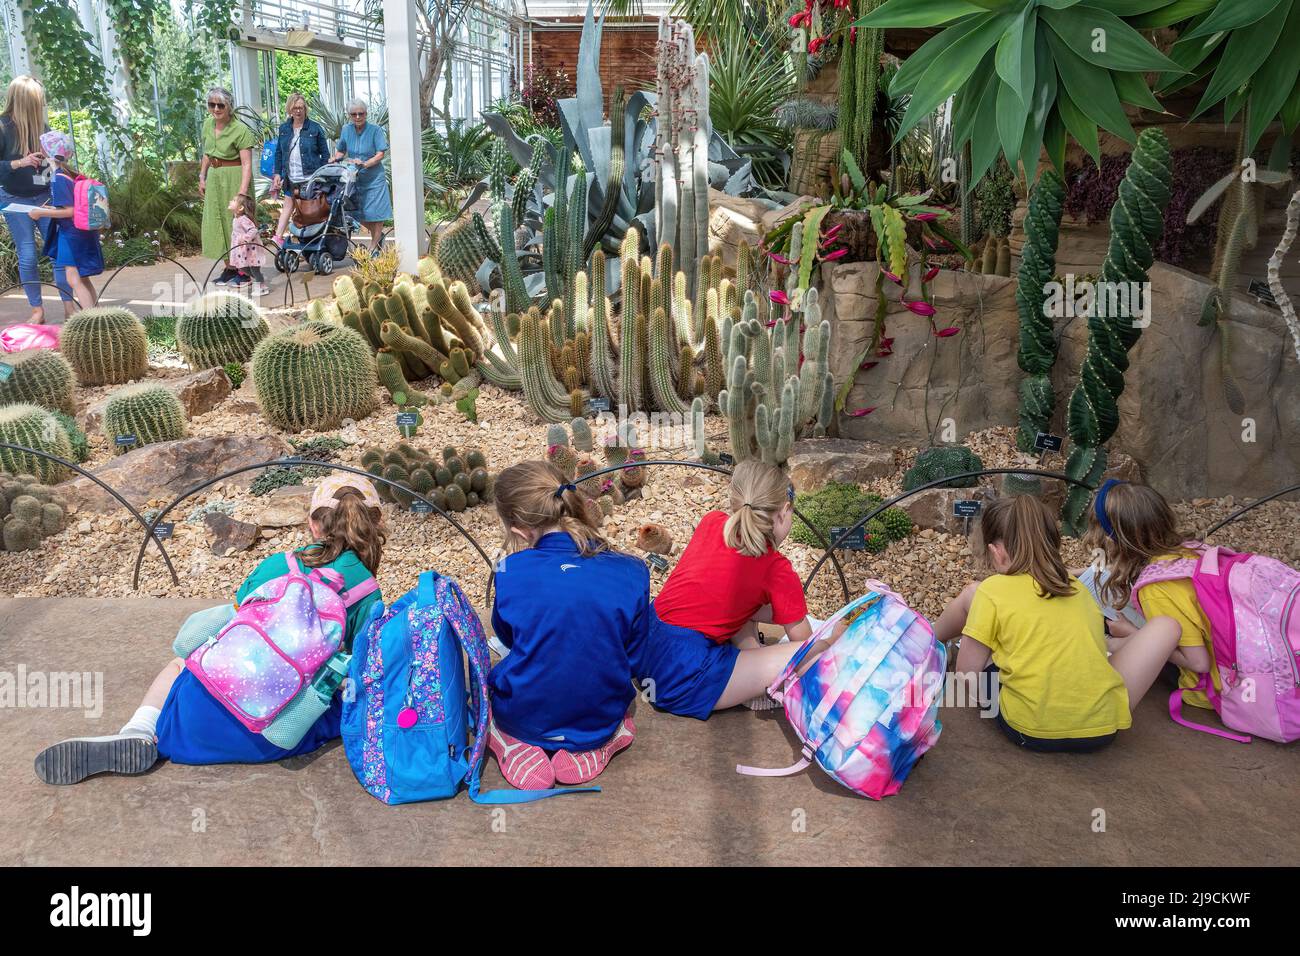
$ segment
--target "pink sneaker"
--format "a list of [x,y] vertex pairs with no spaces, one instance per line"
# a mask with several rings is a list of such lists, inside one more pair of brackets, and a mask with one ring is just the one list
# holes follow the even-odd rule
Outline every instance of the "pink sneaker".
[[603,745],[593,750],[582,752],[559,751],[550,759],[556,782],[568,785],[586,783],[599,775],[609,763],[613,755],[632,744],[635,734],[635,725],[630,717],[625,717],[615,735]]
[[553,788],[555,777],[549,760],[542,748],[522,742],[499,730],[493,720],[489,725],[488,747],[496,758],[502,773],[507,782],[517,789],[528,790]]

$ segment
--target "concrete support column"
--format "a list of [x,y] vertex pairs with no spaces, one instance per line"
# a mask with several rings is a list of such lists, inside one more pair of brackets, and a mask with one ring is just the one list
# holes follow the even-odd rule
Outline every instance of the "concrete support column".
[[418,46],[417,24],[411,0],[383,0],[385,84],[389,121],[390,160],[392,172],[394,219],[394,238],[400,250],[400,269],[414,274],[418,258],[425,250],[423,170],[421,158],[417,52]]

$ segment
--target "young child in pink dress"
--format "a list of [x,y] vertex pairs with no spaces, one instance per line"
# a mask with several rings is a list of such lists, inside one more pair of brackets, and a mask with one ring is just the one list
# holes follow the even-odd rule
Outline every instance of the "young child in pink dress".
[[256,205],[249,195],[240,193],[230,202],[229,209],[235,216],[232,226],[232,246],[229,257],[229,264],[239,270],[241,277],[241,286],[248,284],[242,281],[244,276],[252,277],[251,295],[259,297],[267,295],[269,291],[260,270],[265,263],[265,251],[262,246],[256,222]]

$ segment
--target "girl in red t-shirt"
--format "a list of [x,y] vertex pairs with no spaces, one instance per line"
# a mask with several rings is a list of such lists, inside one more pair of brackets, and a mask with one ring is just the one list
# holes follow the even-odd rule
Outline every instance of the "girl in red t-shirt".
[[[777,549],[792,529],[794,489],[781,469],[752,459],[739,464],[732,475],[729,511],[711,511],[701,519],[686,549],[652,607],[650,629],[639,676],[656,707],[680,715],[706,719],[711,712],[747,702],[755,710],[777,705],[764,692],[812,632],[800,580],[788,560]],[[760,622],[783,625],[789,640],[764,647],[757,626]]]

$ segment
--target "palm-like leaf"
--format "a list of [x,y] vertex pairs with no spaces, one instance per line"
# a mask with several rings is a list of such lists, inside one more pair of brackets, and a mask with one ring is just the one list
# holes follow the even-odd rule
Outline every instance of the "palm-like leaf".
[[[709,112],[714,130],[734,148],[760,147],[773,152],[789,149],[790,132],[780,121],[781,110],[795,89],[794,71],[784,50],[754,38],[748,30],[714,28],[711,46]],[[755,172],[761,183],[776,188],[783,188],[783,170],[773,158],[755,157]]]
[[908,59],[893,80],[897,94],[910,94],[910,103],[893,139],[898,142],[950,97],[954,97],[954,149],[971,144],[972,165],[970,183],[977,183],[1001,152],[1014,169],[1021,162],[1032,179],[1043,146],[1056,167],[1063,168],[1067,133],[1099,161],[1098,125],[1132,142],[1135,136],[1122,108],[1126,103],[1150,108],[1154,99],[1142,76],[1147,71],[1183,72],[1185,67],[1157,51],[1127,19],[1158,16],[1161,11],[1185,5],[1186,0],[890,0],[854,24],[860,27],[944,27]]

